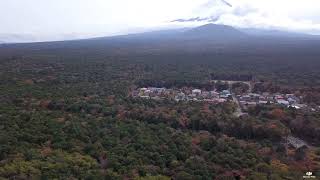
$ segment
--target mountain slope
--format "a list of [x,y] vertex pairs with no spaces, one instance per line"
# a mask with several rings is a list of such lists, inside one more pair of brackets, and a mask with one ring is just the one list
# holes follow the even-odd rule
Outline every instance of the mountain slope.
[[249,28],[243,28],[239,30],[249,35],[255,36],[274,37],[278,37],[295,38],[317,38],[317,36],[313,35],[306,34],[294,32],[285,31],[269,29],[265,29]]
[[211,24],[207,24],[190,30],[185,32],[184,35],[184,36],[188,37],[197,38],[205,38],[209,40],[216,39],[214,40],[227,39],[235,39],[244,38],[248,36],[244,33],[230,26],[224,25]]
[[167,30],[154,31],[142,33],[123,35],[111,37],[94,38],[96,39],[117,40],[125,41],[123,40],[133,40],[138,41],[136,40],[142,41],[151,40],[155,41],[162,40],[179,40],[177,41],[186,40],[196,40],[196,39],[209,41],[222,40],[228,40],[232,39],[236,40],[249,36],[244,33],[230,26],[214,24],[205,25],[193,28],[186,28]]

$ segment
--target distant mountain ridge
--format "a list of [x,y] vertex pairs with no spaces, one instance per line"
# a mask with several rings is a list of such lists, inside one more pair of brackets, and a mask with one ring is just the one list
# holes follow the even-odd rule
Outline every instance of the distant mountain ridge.
[[249,28],[241,28],[243,29],[238,29],[241,31],[248,34],[248,35],[261,36],[269,36],[278,37],[317,37],[319,36],[306,34],[296,32],[282,31],[281,30],[267,29]]
[[[191,40],[212,41],[227,41],[242,40],[250,37],[255,38],[259,37],[272,38],[276,37],[277,38],[281,37],[286,38],[303,38],[314,39],[312,38],[320,39],[320,36],[311,35],[307,34],[291,32],[277,30],[273,30],[249,28],[237,28],[230,26],[226,25],[214,24],[206,24],[198,27],[190,28],[171,29],[163,30],[152,31],[140,33],[131,34],[114,36],[109,36],[93,38],[83,38],[77,40],[110,40],[133,41],[149,41],[178,40]],[[25,35],[9,34],[0,34],[0,43],[16,43],[35,42],[40,40],[35,37],[29,34]],[[64,41],[71,41],[69,40],[61,40]],[[72,39],[77,39],[75,38],[69,38]]]
[[95,38],[95,39],[118,40],[160,40],[190,40],[213,41],[237,40],[248,37],[247,34],[231,26],[214,24],[205,24],[207,25],[200,26],[193,28],[186,28],[167,30],[154,31],[142,33],[134,34],[123,35],[110,37]]
[[248,35],[238,30],[231,26],[223,25],[211,24],[207,24],[202,26],[194,28],[184,33],[189,37],[207,38],[210,39],[224,39],[229,38],[227,39],[234,38],[242,38],[247,36]]
[[214,24],[208,24],[192,28],[186,28],[166,30],[162,30],[133,34],[124,35],[108,37],[95,38],[93,39],[126,40],[137,40],[141,41],[152,40],[190,40],[213,41],[221,42],[224,41],[235,41],[244,40],[248,38],[262,38],[260,37],[269,38],[306,38],[310,39],[315,38],[320,38],[317,36],[307,34],[291,32],[276,30],[256,29],[252,28],[237,28],[230,26],[226,25]]

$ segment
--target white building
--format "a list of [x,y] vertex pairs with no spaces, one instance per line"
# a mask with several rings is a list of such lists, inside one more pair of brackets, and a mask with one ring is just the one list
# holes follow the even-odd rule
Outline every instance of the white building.
[[186,99],[186,95],[183,93],[178,93],[175,97],[176,102],[177,101],[181,101]]
[[261,100],[257,103],[262,104],[268,104],[268,101]]
[[289,102],[285,100],[279,99],[277,101],[278,104],[288,106],[289,104]]
[[199,95],[203,92],[199,89],[194,89],[193,91],[192,89],[192,94],[197,95]]

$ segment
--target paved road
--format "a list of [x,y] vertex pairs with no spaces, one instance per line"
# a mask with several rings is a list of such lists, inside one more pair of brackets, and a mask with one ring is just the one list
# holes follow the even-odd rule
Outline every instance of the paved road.
[[[235,112],[234,113],[235,116],[238,117],[242,116],[243,115],[247,114],[248,113],[244,113],[241,108],[240,104],[234,93],[232,93],[232,97],[234,102],[236,103],[237,107]],[[230,92],[232,92],[231,89],[231,85],[237,83],[243,83],[248,85],[249,87],[249,88],[248,92],[251,93],[253,88],[252,89],[252,85],[250,81],[225,81],[221,80],[221,82],[226,82],[230,85],[229,88]],[[216,83],[219,80],[213,80],[211,81]]]
[[242,110],[239,102],[235,95],[236,94],[232,94],[233,101],[236,103],[237,107],[235,112],[234,113],[235,116],[238,117],[243,116],[241,115],[247,114],[242,111]]

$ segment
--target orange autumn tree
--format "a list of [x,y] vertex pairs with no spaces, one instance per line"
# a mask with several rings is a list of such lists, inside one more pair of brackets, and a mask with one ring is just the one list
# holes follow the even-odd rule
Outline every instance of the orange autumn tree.
[[277,109],[273,109],[270,114],[271,114],[272,117],[276,119],[281,119],[285,118],[285,113],[282,109],[276,108]]

